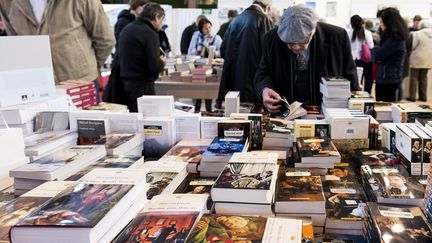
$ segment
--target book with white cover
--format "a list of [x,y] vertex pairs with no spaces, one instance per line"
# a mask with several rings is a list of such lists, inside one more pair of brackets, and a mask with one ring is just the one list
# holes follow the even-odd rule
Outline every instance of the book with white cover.
[[[132,241],[138,237],[143,242],[149,241],[154,242],[166,242],[185,241],[189,233],[206,209],[207,199],[207,195],[185,194],[172,194],[170,195],[165,195],[155,196],[150,203],[145,206],[144,208],[112,242],[116,243],[120,243]],[[182,234],[156,234],[159,232],[165,231],[180,232]],[[141,229],[146,227],[149,229],[145,236],[141,234]]]
[[175,97],[171,96],[146,95],[140,97],[137,99],[138,111],[139,113],[143,114],[144,117],[171,117],[174,113],[174,98]]
[[137,132],[140,130],[139,127],[139,123],[138,121],[143,117],[141,113],[126,113],[114,112],[110,112],[105,115],[105,116],[109,121],[110,131],[118,133],[123,132]]
[[107,155],[104,146],[98,145],[93,145],[91,146],[74,146],[63,149],[56,152],[55,153],[14,169],[10,171],[10,177],[24,178],[38,180],[62,180],[72,175],[80,170],[84,167]]
[[218,214],[231,215],[239,215],[243,216],[247,215],[258,216],[270,217],[275,215],[273,211],[272,210],[272,204],[270,203],[265,204],[251,203],[228,202],[215,202],[214,205],[215,212]]
[[3,114],[6,121],[9,125],[13,124],[17,125],[18,124],[24,124],[28,122],[33,121],[38,112],[48,110],[49,108],[47,102],[43,101],[39,101],[37,102],[33,102],[25,104],[22,104],[4,107],[0,108],[0,110]]
[[77,110],[69,112],[69,116],[70,130],[73,131],[77,131],[78,129],[77,120],[80,119],[104,119],[106,115],[107,112],[105,111],[98,111],[80,110]]
[[148,158],[159,157],[163,156],[175,143],[176,139],[176,132],[174,119],[172,118],[152,117],[154,118],[145,118],[140,121],[140,127],[141,131],[144,131],[145,138],[144,147],[144,156]]
[[206,139],[213,139],[218,136],[218,122],[222,120],[226,120],[230,118],[224,117],[201,117],[200,125],[201,127],[201,138]]
[[235,242],[240,239],[244,242],[280,243],[302,243],[302,220],[283,218],[247,216],[217,215],[213,214],[205,214],[192,230],[185,243],[206,242],[206,239],[222,239],[226,242]]
[[200,121],[201,115],[199,114],[190,113],[176,110],[174,113],[174,118],[176,129],[176,139],[177,141],[181,141],[183,139],[198,139],[201,137],[200,134]]
[[15,57],[13,58],[0,58],[0,107],[13,105],[48,99],[56,96],[54,76],[53,65],[51,55],[50,41],[48,36],[33,35],[31,36],[5,36],[0,39],[0,53],[5,57]]
[[269,163],[276,164],[279,156],[279,154],[274,152],[258,151],[253,151],[251,152],[234,153],[229,162],[232,163]]
[[129,208],[131,204],[140,199],[144,192],[147,185],[145,179],[142,174],[146,172],[141,170],[119,169],[95,169],[88,174],[83,178],[75,186],[68,188],[50,200],[43,206],[28,216],[10,230],[11,240],[14,242],[24,242],[28,243],[35,242],[96,242],[103,237],[103,236]]
[[7,163],[12,162],[10,161],[24,160],[25,158],[24,148],[25,148],[23,133],[21,129],[17,128],[6,128],[4,129],[0,129],[0,148],[2,148],[2,152],[0,154],[0,166]]
[[225,116],[229,118],[232,113],[239,113],[240,107],[240,92],[236,91],[229,91],[225,96]]
[[41,112],[38,112],[35,118],[34,124],[35,122],[34,129],[35,133],[41,133],[51,131],[60,131],[69,130],[70,126],[69,125],[69,112],[63,111],[45,111]]
[[77,133],[73,132],[69,130],[65,130],[63,131],[50,131],[41,133],[37,133],[31,136],[25,138],[24,142],[26,146],[25,151],[26,156],[39,156],[62,148],[70,146],[75,145],[78,137]]
[[51,198],[55,196],[62,191],[68,187],[73,185],[75,182],[54,181],[50,181],[52,182],[47,182],[39,186],[19,197],[2,207],[0,207],[0,242],[9,242],[9,232],[10,228],[16,224],[25,217],[36,210]]
[[421,142],[421,138],[410,129],[404,124],[396,125],[395,140],[396,144],[396,148],[410,163],[410,168],[407,168],[411,175],[422,175],[422,164],[421,157],[422,153]]

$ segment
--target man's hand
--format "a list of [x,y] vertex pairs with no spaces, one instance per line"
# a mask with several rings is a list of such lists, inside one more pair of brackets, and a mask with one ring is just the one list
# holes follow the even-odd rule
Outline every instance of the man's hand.
[[163,56],[161,54],[160,58],[164,64],[165,66],[167,63],[167,59]]
[[281,98],[279,94],[273,90],[269,88],[264,88],[263,92],[262,93],[262,97],[264,105],[270,113],[278,113],[280,110],[281,106],[279,105],[281,101]]

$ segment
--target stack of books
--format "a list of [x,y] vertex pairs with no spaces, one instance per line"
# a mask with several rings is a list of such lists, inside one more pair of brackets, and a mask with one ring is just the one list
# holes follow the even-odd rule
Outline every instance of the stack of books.
[[218,137],[214,138],[212,142],[205,151],[202,156],[201,162],[198,166],[198,170],[202,176],[217,177],[225,166],[230,161],[232,154],[240,152],[245,152],[249,150],[251,138],[251,120],[222,120],[218,122]]
[[29,162],[29,159],[25,155],[24,151],[25,145],[22,131],[18,128],[8,128],[4,129],[0,129],[0,147],[2,148],[2,152],[0,154],[0,191],[12,185],[13,181],[9,176],[9,170],[16,168]]
[[[426,141],[430,142],[431,138],[420,129],[414,124],[396,124],[395,143],[397,151],[400,156],[403,163],[407,169],[411,176],[417,176],[428,175],[428,170],[430,163],[430,157],[429,153],[423,153],[424,148],[423,141],[426,146]],[[425,159],[423,162],[423,157]]]
[[31,160],[35,160],[42,157],[61,149],[71,146],[76,145],[78,136],[77,133],[73,132],[69,130],[64,130],[62,131],[51,131],[32,134],[34,135],[29,136],[24,139],[25,146],[25,154],[31,158]]
[[215,209],[217,214],[233,214],[238,215],[247,214],[252,215],[273,216],[271,206],[274,200],[274,195],[278,168],[277,161],[278,156],[277,153],[239,153],[234,155],[230,161],[223,169],[216,181],[211,190],[211,197],[215,204]]
[[414,103],[400,103],[396,104],[392,104],[391,109],[393,122],[398,123],[414,123],[416,118],[432,119],[432,108],[428,105],[422,105]]
[[146,172],[142,170],[118,169],[95,169],[82,178],[78,184],[67,188],[49,200],[41,207],[26,217],[13,227],[10,232],[11,241],[16,242],[59,242],[63,241],[80,242],[96,242],[113,232],[119,232],[130,221],[133,216],[129,216],[131,212],[138,213],[140,207],[134,207],[136,202],[141,202],[145,196],[147,184],[145,177],[141,176]]
[[432,242],[432,230],[430,225],[427,221],[420,208],[416,207],[384,206],[373,202],[367,202],[368,213],[367,220],[365,220],[364,231],[364,240],[367,242],[414,242],[423,243]]
[[258,242],[287,243],[298,243],[302,242],[302,220],[294,219],[269,217],[243,216],[204,214],[203,216],[192,230],[185,243],[208,242],[210,238],[215,242]]
[[363,165],[367,165],[371,167],[372,168],[378,166],[395,166],[396,168],[401,167],[402,167],[402,161],[393,154],[388,152],[389,151],[385,152],[381,150],[357,150],[356,153],[354,161],[356,171],[360,171],[360,167]]
[[292,147],[295,141],[294,132],[294,123],[291,121],[283,119],[271,118],[265,121],[264,129],[265,131],[265,135],[263,141],[263,149],[270,150],[282,150],[286,151],[288,148]]
[[342,77],[322,77],[320,85],[320,91],[323,95],[322,104],[322,109],[325,110],[328,108],[348,108],[348,100],[351,96],[350,81]]
[[185,139],[199,139],[201,138],[200,133],[200,122],[201,114],[189,113],[190,112],[181,111],[176,109],[174,112],[174,118],[176,129],[176,134],[175,134],[177,142],[182,140]]
[[251,138],[250,143],[252,151],[253,150],[258,150],[262,149],[263,145],[263,133],[262,129],[263,123],[263,115],[261,114],[245,113],[231,113],[230,118],[230,119],[237,120],[247,120],[251,121]]
[[432,196],[431,198],[432,192],[432,170],[430,167],[429,173],[427,177],[427,181],[426,185],[425,194],[423,202],[422,208],[426,216],[429,223],[432,223]]
[[12,227],[20,221],[35,211],[50,199],[54,197],[59,193],[69,187],[74,185],[74,182],[58,181],[53,181],[49,182],[46,182],[12,201],[0,208],[0,242],[10,242],[9,236],[9,232]]
[[179,142],[166,153],[159,161],[164,161],[183,162],[187,163],[187,173],[199,174],[198,168],[199,163],[200,164],[202,156],[205,151],[212,141],[211,139],[202,139],[196,140],[186,139]]
[[372,167],[364,164],[361,168],[362,179],[366,194],[370,201],[386,204],[408,205],[415,206],[422,206],[425,190],[425,188],[418,181],[411,177],[409,177],[407,171],[400,167],[386,166],[378,166]]
[[102,157],[106,156],[106,152],[104,146],[96,145],[91,146],[74,146],[59,150],[54,153],[31,162],[31,163],[20,166],[10,171],[10,176],[14,178],[14,187],[16,195],[21,195],[28,191],[47,181],[59,180],[63,180],[71,176]]
[[376,101],[375,104],[374,111],[375,109],[375,116],[376,120],[380,122],[380,123],[393,122],[392,113],[392,103],[388,102],[380,102]]
[[93,143],[95,145],[105,145],[105,147],[107,154],[113,156],[128,155],[141,156],[143,149],[143,145],[145,138],[143,133],[112,133],[114,134],[105,135],[100,138]]
[[95,106],[97,104],[96,93],[95,85],[91,82],[83,81],[64,81],[57,85],[56,84],[56,88],[57,94],[62,95],[69,95],[74,105],[79,109],[85,109],[91,106]]
[[139,124],[140,130],[144,132],[145,139],[144,146],[144,155],[146,159],[150,158],[154,158],[158,159],[168,152],[171,147],[175,144],[176,140],[176,130],[175,123],[173,118],[165,117],[149,117],[139,120]]
[[364,91],[354,91],[351,93],[351,97],[349,100],[349,109],[359,110],[368,115],[375,116],[374,105],[375,107],[375,100],[368,92]]
[[348,164],[340,164],[333,169],[330,169],[323,182],[324,192],[326,199],[326,213],[327,217],[325,227],[325,232],[328,233],[355,235],[362,235],[363,220],[365,215],[366,197],[364,193],[363,188],[357,180],[355,173],[349,166]]
[[325,225],[326,213],[326,201],[324,195],[322,183],[320,174],[316,171],[305,169],[297,169],[280,167],[277,183],[274,210],[277,216],[302,217],[307,217],[311,218],[314,227],[314,231],[322,232]]
[[195,68],[192,72],[192,82],[195,83],[204,83],[207,81],[207,77],[211,75],[213,70],[210,68]]
[[370,120],[370,116],[366,115],[362,112],[357,110],[341,109],[327,109],[325,113],[326,120],[329,122],[331,131],[330,130],[330,135],[332,139],[344,139],[348,140],[357,139],[362,139],[366,140],[369,138]]
[[320,138],[312,137],[307,138],[298,138],[296,144],[296,150],[298,154],[298,161],[295,161],[295,168],[310,168],[314,167],[323,168],[333,168],[335,163],[341,163],[341,157],[337,149],[331,140],[327,137]]
[[206,210],[207,195],[175,194],[170,195],[163,195],[154,197],[151,202],[147,204],[121,232],[117,236],[113,241],[107,239],[113,243],[136,242],[138,238],[140,242],[185,242],[192,229],[196,224]]

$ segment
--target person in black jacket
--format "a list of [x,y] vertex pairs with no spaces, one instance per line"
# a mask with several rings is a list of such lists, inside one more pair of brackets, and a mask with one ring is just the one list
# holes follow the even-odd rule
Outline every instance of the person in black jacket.
[[318,19],[313,10],[301,4],[290,7],[285,11],[281,19],[279,27],[268,32],[263,38],[263,55],[255,79],[255,89],[258,96],[270,112],[277,113],[280,109],[281,96],[283,96],[290,102],[298,101],[310,105],[321,105],[320,81],[323,76],[342,76],[351,81],[351,90],[359,90],[356,67],[352,57],[349,38],[345,30],[339,27],[324,23],[317,23]]
[[398,10],[394,8],[385,8],[380,15],[380,27],[383,32],[381,35],[381,41],[379,46],[372,49],[372,60],[378,64],[378,67],[376,77],[376,100],[381,101],[388,101],[390,102],[398,100],[397,92],[401,85],[403,80],[403,64],[406,53],[406,45],[409,35],[408,28],[400,15]]
[[199,23],[201,19],[206,18],[204,15],[199,15],[196,20],[197,21],[193,23],[184,29],[183,33],[182,33],[180,45],[181,53],[183,55],[187,55],[191,40],[193,35],[198,29],[198,23]]
[[221,47],[221,56],[224,60],[223,72],[219,90],[217,106],[219,107],[226,94],[230,91],[240,91],[240,98],[242,102],[257,102],[258,100],[255,94],[253,84],[253,80],[261,58],[262,50],[262,38],[266,32],[273,28],[272,20],[266,15],[271,6],[272,0],[255,0],[254,3],[241,14],[232,20],[225,34]]
[[137,104],[136,99],[144,95],[155,95],[154,83],[158,78],[160,73],[164,68],[164,59],[160,55],[160,46],[158,33],[161,29],[165,13],[162,7],[156,3],[149,3],[145,5],[143,10],[139,17],[132,23],[125,27],[120,36],[118,49],[120,68],[120,77],[123,83],[125,91],[128,97],[128,107],[131,112],[137,112]]

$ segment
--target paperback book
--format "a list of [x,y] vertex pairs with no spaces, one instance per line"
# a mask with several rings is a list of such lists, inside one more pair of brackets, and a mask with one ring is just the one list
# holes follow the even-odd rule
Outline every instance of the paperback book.
[[297,145],[300,156],[301,162],[305,163],[328,162],[339,163],[341,158],[339,152],[335,146],[329,138],[298,138],[297,141]]
[[203,178],[189,174],[174,192],[174,193],[181,194],[203,194],[208,195],[207,205],[207,209],[210,210],[213,208],[213,202],[210,196],[210,192],[212,187],[215,183],[217,178],[208,177],[204,178]]

